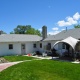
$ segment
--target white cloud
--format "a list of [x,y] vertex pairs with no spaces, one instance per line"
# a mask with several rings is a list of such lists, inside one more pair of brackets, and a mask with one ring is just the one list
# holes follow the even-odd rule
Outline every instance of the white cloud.
[[71,17],[67,17],[66,19],[68,20],[66,21],[70,23],[70,25],[74,24],[78,24],[76,23],[78,22]]
[[54,35],[59,33],[61,31],[53,31],[55,32],[51,31],[53,32],[48,32],[48,35]]
[[63,26],[68,26],[72,25],[77,24],[79,19],[80,19],[80,14],[78,12],[74,14],[73,17],[69,17],[71,16],[66,17],[66,21],[64,20],[62,20],[57,22],[58,26],[62,27]]
[[74,21],[75,20],[79,20],[80,18],[80,14],[78,12],[74,15],[73,16]]
[[68,22],[65,22],[63,19],[62,21],[58,21],[58,24],[57,22],[58,26],[63,27],[61,26],[65,26],[72,25]]
[[53,30],[59,30],[59,28],[58,27],[54,27],[54,28],[51,29]]

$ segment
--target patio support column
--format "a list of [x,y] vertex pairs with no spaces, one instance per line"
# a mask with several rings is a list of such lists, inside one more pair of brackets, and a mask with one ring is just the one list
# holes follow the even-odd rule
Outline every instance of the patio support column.
[[76,53],[74,49],[73,54],[73,59],[75,62],[76,58]]

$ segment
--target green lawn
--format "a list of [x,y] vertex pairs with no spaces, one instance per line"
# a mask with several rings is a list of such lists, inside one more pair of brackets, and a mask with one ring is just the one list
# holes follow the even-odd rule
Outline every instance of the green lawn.
[[0,80],[80,80],[80,64],[73,64],[68,62],[64,62],[49,60],[35,60],[33,61],[26,62],[20,63],[18,64],[8,68],[0,73]]
[[4,56],[5,59],[12,62],[17,61],[30,60],[34,59],[36,58],[25,56]]

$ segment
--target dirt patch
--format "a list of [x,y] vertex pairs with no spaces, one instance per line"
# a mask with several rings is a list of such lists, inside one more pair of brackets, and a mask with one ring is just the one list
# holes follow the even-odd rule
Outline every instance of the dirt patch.
[[0,63],[6,63],[10,61],[5,60],[7,59],[1,58],[0,59]]

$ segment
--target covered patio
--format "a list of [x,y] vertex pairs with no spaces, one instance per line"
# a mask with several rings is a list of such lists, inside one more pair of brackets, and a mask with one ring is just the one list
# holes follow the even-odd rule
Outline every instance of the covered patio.
[[68,57],[77,57],[78,56],[79,58],[80,52],[80,40],[74,38],[70,36],[70,37],[67,38],[61,41],[57,41],[53,46],[53,49],[54,47],[57,51],[57,53],[61,56],[66,57],[70,58]]

